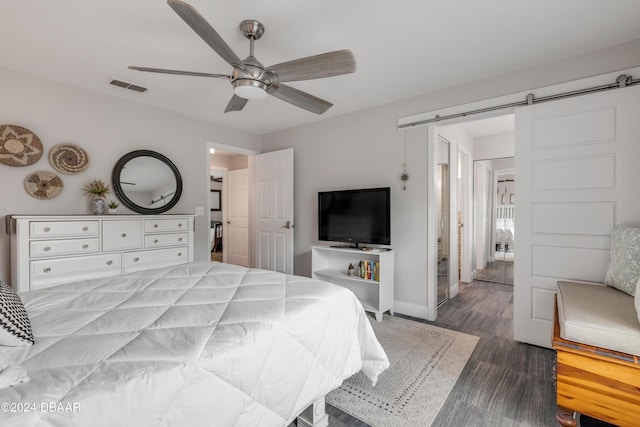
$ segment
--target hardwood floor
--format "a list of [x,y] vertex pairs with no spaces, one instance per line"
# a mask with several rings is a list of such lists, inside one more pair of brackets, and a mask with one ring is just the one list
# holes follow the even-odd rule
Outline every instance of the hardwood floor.
[[514,281],[514,261],[507,261],[497,260],[488,264],[485,269],[477,270],[476,275],[476,280],[481,281],[486,281],[513,285]]
[[[556,410],[552,376],[554,354],[552,350],[520,343],[512,340],[513,322],[513,285],[477,281],[467,284],[462,283],[457,297],[449,301],[439,309],[438,320],[434,322],[423,322],[450,329],[475,335],[481,338],[470,359],[432,425],[441,427],[460,426],[509,426],[556,427],[555,414]],[[367,425],[328,405],[327,410],[330,416],[330,426],[365,426]]]

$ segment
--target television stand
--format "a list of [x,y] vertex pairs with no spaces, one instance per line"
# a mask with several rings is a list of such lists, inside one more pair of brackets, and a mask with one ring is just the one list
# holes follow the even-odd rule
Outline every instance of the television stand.
[[[382,321],[384,312],[389,311],[393,316],[394,308],[394,250],[372,252],[344,246],[340,247],[314,246],[312,250],[312,278],[321,280],[345,287],[352,291],[360,301],[366,311],[373,312],[378,322]],[[349,276],[347,271],[350,263],[356,268],[361,261],[370,261],[377,262],[379,266],[378,280],[367,280],[357,276]]]
[[349,245],[343,245],[337,244],[339,245],[334,245],[330,246],[331,248],[348,249],[358,249],[360,248],[358,243],[349,243]]

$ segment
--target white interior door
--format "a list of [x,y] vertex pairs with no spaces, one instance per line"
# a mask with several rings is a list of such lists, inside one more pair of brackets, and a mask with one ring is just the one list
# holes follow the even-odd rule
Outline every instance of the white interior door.
[[638,195],[640,147],[638,140],[640,133],[640,87],[633,87],[518,108],[515,113],[515,168],[518,178],[516,190],[516,216],[518,223],[517,247],[518,257],[514,267],[514,336],[516,340],[550,348],[552,332],[553,303],[557,280],[603,282],[609,260],[610,234],[616,224],[637,224],[640,217],[640,199]]
[[249,176],[248,169],[229,170],[226,175],[227,180],[226,191],[227,195],[226,199],[228,203],[225,235],[223,246],[225,249],[227,263],[249,267]]
[[293,227],[294,223],[293,192],[293,148],[261,154],[255,156],[255,211],[256,231],[255,246],[256,266],[260,268],[293,274]]

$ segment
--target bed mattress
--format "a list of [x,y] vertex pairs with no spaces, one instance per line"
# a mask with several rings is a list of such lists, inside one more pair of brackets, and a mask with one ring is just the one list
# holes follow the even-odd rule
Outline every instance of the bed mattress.
[[0,347],[0,369],[18,365],[27,371],[30,381],[0,389],[0,425],[5,426],[200,426],[283,426],[288,424],[309,404],[340,385],[344,379],[361,370],[375,385],[378,375],[388,367],[388,361],[359,302],[351,292],[339,286],[307,278],[219,263],[202,262],[140,272],[119,277],[72,283],[20,294],[32,322],[36,345],[20,348]]

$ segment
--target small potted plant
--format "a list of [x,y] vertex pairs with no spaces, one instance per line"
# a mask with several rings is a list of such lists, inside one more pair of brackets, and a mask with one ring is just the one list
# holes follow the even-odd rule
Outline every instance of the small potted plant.
[[117,214],[117,208],[119,207],[119,203],[113,200],[111,200],[108,205],[108,210],[109,214]]
[[105,213],[105,196],[111,192],[111,186],[102,180],[99,179],[95,179],[83,186],[82,190],[86,198],[93,200],[93,214],[100,215]]

